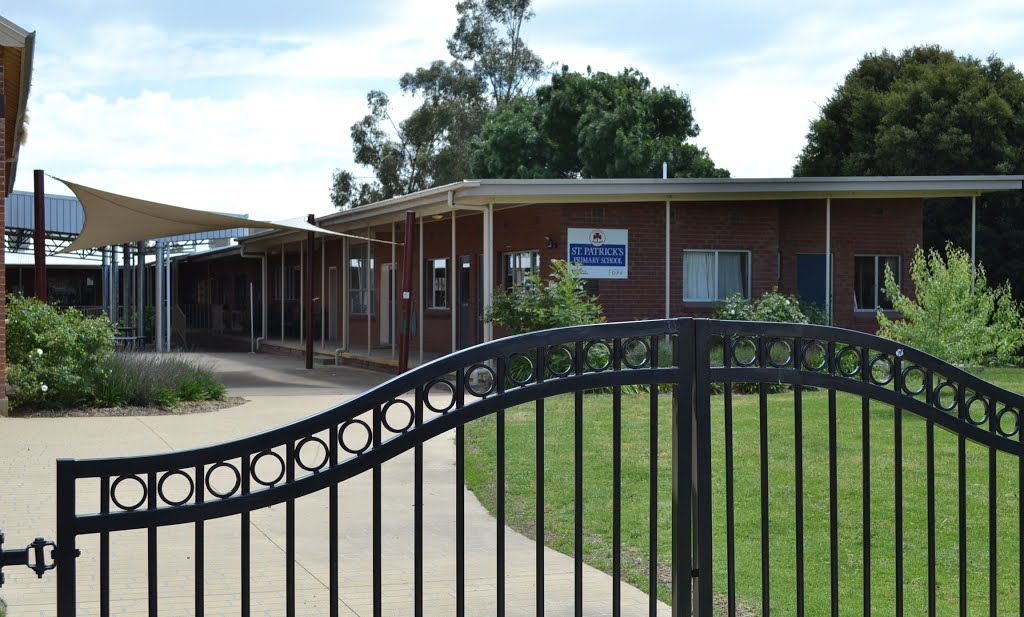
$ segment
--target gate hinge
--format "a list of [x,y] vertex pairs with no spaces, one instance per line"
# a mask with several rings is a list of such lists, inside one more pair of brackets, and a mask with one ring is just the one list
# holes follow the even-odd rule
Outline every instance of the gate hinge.
[[[37,537],[33,542],[23,549],[3,550],[4,534],[0,530],[0,588],[4,582],[4,576],[2,571],[5,566],[24,565],[30,568],[41,578],[46,571],[53,570],[56,566],[53,554],[56,550],[56,543]],[[45,551],[47,547],[51,548],[50,563],[46,561]]]

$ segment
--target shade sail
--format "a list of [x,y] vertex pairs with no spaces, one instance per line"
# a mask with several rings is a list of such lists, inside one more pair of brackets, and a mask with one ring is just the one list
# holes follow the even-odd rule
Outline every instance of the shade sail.
[[194,233],[239,228],[290,230],[349,237],[357,237],[324,229],[299,219],[276,222],[263,221],[169,205],[117,194],[89,187],[58,178],[53,178],[63,183],[73,192],[81,203],[85,219],[81,234],[60,253],[123,244]]

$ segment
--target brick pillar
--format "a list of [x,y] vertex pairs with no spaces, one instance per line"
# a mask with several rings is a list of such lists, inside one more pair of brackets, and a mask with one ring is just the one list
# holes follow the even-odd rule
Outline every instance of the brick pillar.
[[[3,388],[0,392],[0,416],[6,416],[8,412],[8,401],[6,388],[6,270],[5,245],[0,242],[0,384],[3,384]],[[0,238],[4,237],[5,231],[4,225],[5,217],[5,198],[8,193],[6,182],[6,164],[0,167]],[[5,118],[0,118],[0,153],[6,153]],[[4,83],[3,66],[3,48],[0,48],[0,89]],[[10,113],[6,104],[1,104],[0,109],[4,110],[3,114]],[[6,93],[0,90],[0,97],[6,98]],[[5,99],[2,103],[8,103]]]

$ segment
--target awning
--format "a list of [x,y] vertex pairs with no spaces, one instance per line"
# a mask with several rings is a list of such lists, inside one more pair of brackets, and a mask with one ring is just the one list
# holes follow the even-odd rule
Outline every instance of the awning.
[[84,211],[85,221],[80,236],[59,252],[63,253],[106,246],[117,245],[186,234],[237,228],[281,229],[301,231],[343,237],[349,237],[389,244],[393,242],[367,238],[331,231],[311,224],[301,219],[272,222],[249,219],[238,216],[214,213],[149,201],[108,192],[54,177],[71,189],[80,202]]

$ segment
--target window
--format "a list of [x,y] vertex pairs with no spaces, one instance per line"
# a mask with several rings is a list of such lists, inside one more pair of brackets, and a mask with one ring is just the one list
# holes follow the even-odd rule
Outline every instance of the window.
[[737,292],[745,298],[750,298],[750,271],[749,267],[750,255],[749,251],[694,250],[684,252],[683,268],[684,286],[684,301],[718,301],[726,299]]
[[515,284],[523,282],[530,274],[539,273],[540,265],[540,256],[538,251],[520,251],[522,252],[506,253],[504,256],[504,269],[503,276],[504,288],[508,288]]
[[898,287],[900,283],[900,256],[873,255],[875,256],[854,256],[854,290],[855,310],[893,310],[892,301],[884,294],[885,269],[889,268],[893,273]]
[[425,284],[427,303],[426,307],[432,309],[444,309],[449,308],[448,299],[448,259],[431,259],[426,261],[425,275],[426,279]]
[[[280,300],[293,301],[299,299],[302,280],[302,274],[299,266],[286,266],[284,270],[284,291],[282,296],[282,271],[280,267],[276,267],[271,275],[273,287],[273,300]],[[200,295],[206,293],[205,290],[199,290]]]
[[351,314],[373,314],[374,291],[372,281],[373,260],[368,258],[369,244],[354,244],[349,247],[349,298]]

